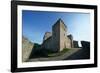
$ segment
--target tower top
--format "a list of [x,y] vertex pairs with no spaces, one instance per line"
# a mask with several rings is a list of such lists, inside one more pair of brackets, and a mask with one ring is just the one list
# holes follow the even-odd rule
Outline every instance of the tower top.
[[60,24],[64,26],[64,29],[67,29],[67,27],[64,22],[60,17],[53,26],[54,27],[60,25]]

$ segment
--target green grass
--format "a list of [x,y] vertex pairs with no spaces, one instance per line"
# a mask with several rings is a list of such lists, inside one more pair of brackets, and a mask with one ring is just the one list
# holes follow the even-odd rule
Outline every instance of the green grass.
[[63,50],[57,53],[48,53],[48,57],[54,57],[62,55],[70,50],[71,49],[65,48]]
[[65,53],[71,49],[65,48],[59,53]]

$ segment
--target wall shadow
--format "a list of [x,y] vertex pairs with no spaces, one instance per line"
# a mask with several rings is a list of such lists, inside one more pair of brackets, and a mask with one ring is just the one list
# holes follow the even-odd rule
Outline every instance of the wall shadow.
[[42,46],[40,45],[36,43],[35,43],[32,49],[31,53],[29,57],[29,59],[34,58],[47,57],[48,55],[48,53],[46,49],[40,47]]
[[90,59],[90,42],[85,41],[81,41],[82,47],[80,47],[81,49],[75,53],[70,56],[66,59],[64,60],[73,60],[86,59]]

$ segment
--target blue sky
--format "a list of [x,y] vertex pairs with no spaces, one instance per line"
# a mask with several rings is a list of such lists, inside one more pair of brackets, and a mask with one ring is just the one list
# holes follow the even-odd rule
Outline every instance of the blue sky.
[[68,28],[68,33],[73,35],[74,39],[75,40],[82,41],[80,40],[90,41],[90,29],[91,31],[90,26],[90,14],[88,13],[83,13],[67,12],[55,12],[41,11],[37,11],[23,10],[22,13],[22,34],[26,37],[32,42],[35,43],[33,42],[41,44],[43,40],[43,37],[45,33],[45,32],[49,31],[47,32],[52,32],[52,24],[53,26],[55,22],[60,18],[62,19]]

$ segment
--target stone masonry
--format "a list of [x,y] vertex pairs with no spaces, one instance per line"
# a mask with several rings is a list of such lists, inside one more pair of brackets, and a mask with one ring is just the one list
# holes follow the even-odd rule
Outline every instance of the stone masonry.
[[74,47],[73,44],[73,36],[70,34],[69,36],[67,32],[68,30],[68,28],[67,27],[61,19],[59,19],[52,27],[52,32],[46,32],[43,39],[42,48],[48,49],[53,51],[56,52],[61,51],[65,48],[70,48]]
[[34,44],[28,40],[28,39],[23,36],[22,39],[22,62],[24,62],[28,60],[31,54]]

